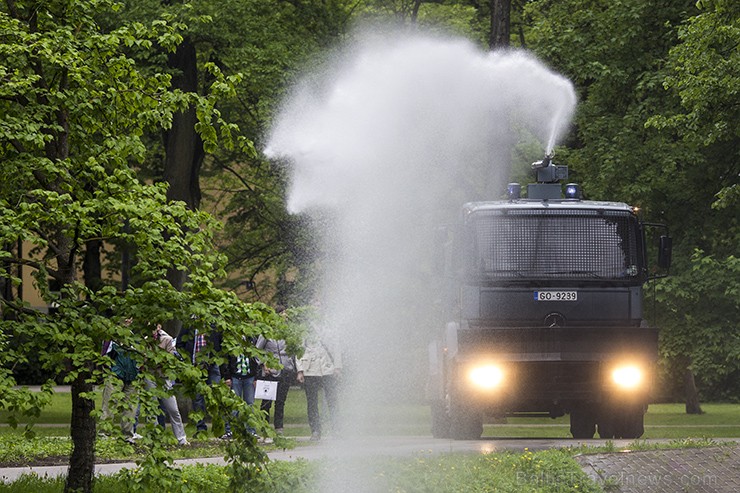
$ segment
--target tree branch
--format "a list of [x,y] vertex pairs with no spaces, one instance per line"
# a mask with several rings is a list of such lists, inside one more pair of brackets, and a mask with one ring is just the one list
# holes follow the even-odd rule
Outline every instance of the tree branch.
[[33,316],[40,317],[44,315],[43,313],[33,309],[25,306],[13,300],[10,300],[0,297],[0,305],[4,305],[10,310],[15,312]]
[[9,13],[10,13],[12,18],[17,19],[19,19],[19,16],[15,1],[13,0],[6,0],[6,4],[8,8]]

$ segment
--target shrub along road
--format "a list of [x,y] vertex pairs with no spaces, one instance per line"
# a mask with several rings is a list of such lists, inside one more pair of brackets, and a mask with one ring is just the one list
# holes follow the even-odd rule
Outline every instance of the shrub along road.
[[[726,446],[716,447],[586,455],[579,455],[577,459],[587,473],[613,491],[638,491],[665,492],[684,491],[686,486],[692,491],[740,491],[740,454],[738,450],[739,439],[729,439]],[[294,449],[272,451],[268,454],[272,460],[311,460],[339,458],[343,459],[382,456],[407,456],[455,453],[487,453],[508,451],[517,452],[586,446],[591,447],[609,447],[616,451],[626,450],[636,442],[627,440],[515,439],[487,439],[458,441],[408,436],[404,437],[371,437],[341,440],[329,439],[310,445],[302,443]],[[17,467],[0,469],[0,476],[4,482],[14,481],[23,474],[33,473],[43,476],[57,476],[66,474],[67,466],[46,466],[42,467]],[[122,469],[137,467],[133,462],[101,464],[96,467],[97,474],[112,474]],[[223,458],[197,458],[174,461],[177,465],[197,464],[224,464]],[[642,449],[648,446],[675,443],[668,439],[652,439],[638,442]],[[635,485],[637,489],[618,489]],[[700,489],[704,485],[716,489]]]

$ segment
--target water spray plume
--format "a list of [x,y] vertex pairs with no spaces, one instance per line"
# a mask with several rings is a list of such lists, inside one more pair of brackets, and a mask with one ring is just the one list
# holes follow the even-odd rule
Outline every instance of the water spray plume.
[[[332,225],[316,233],[335,246],[323,268],[323,281],[316,289],[322,296],[326,329],[336,331],[344,343],[346,374],[343,390],[344,439],[336,445],[350,447],[351,438],[377,432],[378,423],[393,423],[385,413],[409,398],[422,401],[426,368],[425,349],[435,325],[440,323],[439,302],[444,293],[434,281],[434,234],[436,226],[452,221],[465,201],[499,198],[508,179],[511,151],[523,132],[536,136],[548,154],[571,118],[576,100],[572,84],[525,52],[485,53],[466,40],[402,33],[390,36],[366,35],[334,55],[322,72],[309,74],[295,87],[277,117],[265,150],[268,156],[285,159],[292,173],[287,206],[292,213],[331,210]],[[322,491],[368,491],[373,481],[353,473],[347,478],[336,478]]]

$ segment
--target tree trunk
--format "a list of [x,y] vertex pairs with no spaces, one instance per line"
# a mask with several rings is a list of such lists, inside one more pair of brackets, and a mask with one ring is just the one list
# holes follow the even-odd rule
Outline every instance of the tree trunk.
[[511,0],[491,0],[490,6],[491,16],[491,34],[489,40],[489,45],[490,49],[502,48],[506,48],[510,46],[510,22]]
[[417,22],[418,14],[420,7],[421,4],[423,0],[415,0],[412,10],[411,17],[411,23],[414,24]]
[[[13,286],[10,280],[12,265],[8,262],[0,262],[0,297],[5,300],[9,301],[9,302],[14,300],[13,292]],[[9,253],[13,253],[12,245],[8,245],[3,248],[3,250]],[[5,316],[5,313],[1,314]]]
[[79,492],[88,493],[92,492],[94,476],[96,423],[90,412],[94,410],[94,401],[80,396],[84,393],[93,391],[93,385],[89,382],[91,375],[90,371],[81,370],[71,385],[72,402],[71,435],[73,446],[65,489],[65,493],[70,492]]
[[[92,391],[90,363],[82,363],[83,367],[79,367],[73,361],[69,361],[72,371],[78,372],[71,385],[72,399],[72,415],[70,425],[70,431],[72,442],[72,450],[64,492],[91,493],[94,475],[94,452],[96,433],[96,424],[90,413],[94,408],[94,401],[80,397],[85,393]],[[77,251],[74,242],[64,230],[58,230],[53,235],[52,244],[56,253],[57,270],[55,280],[62,289],[76,281],[77,269]],[[45,146],[46,155],[51,160],[63,160],[69,158],[69,112],[61,108],[55,115],[55,123],[61,130],[55,133],[55,138],[48,141]],[[62,69],[58,88],[61,92],[68,87],[68,80],[66,71]],[[51,190],[62,193],[62,188],[57,182],[48,182],[47,187]],[[40,171],[36,177],[45,182],[47,178]],[[71,352],[78,350],[75,346],[64,349]],[[64,290],[60,296],[65,296]]]
[[[72,370],[78,372],[71,385],[72,403],[72,413],[70,425],[70,431],[72,442],[72,450],[64,492],[91,493],[94,479],[96,424],[90,413],[94,408],[94,401],[81,396],[94,390],[91,381],[91,363],[83,363],[82,367],[73,366]],[[60,234],[57,243],[61,254],[57,257],[58,265],[63,266],[60,270],[60,284],[64,285],[74,282],[76,273],[73,250],[69,239]],[[94,259],[88,259],[86,253],[85,265],[87,269],[93,269]],[[91,257],[95,249],[90,250]],[[89,261],[93,261],[91,265],[87,265]]]
[[[199,185],[199,174],[204,156],[203,142],[195,128],[197,117],[195,108],[191,107],[184,111],[177,113],[173,116],[172,129],[166,134],[166,153],[164,179],[169,185],[167,196],[168,200],[184,201],[190,209],[194,210],[199,207],[201,196]],[[188,92],[198,93],[197,50],[187,37],[168,58],[168,65],[178,73],[173,78],[173,88]],[[167,274],[167,279],[175,289],[181,290],[186,278],[186,273],[175,269],[170,269]],[[164,329],[173,337],[177,337],[182,326],[180,321],[173,320],[166,323]]]
[[[86,393],[94,390],[91,380],[93,365],[88,363],[84,368],[80,368],[77,376],[71,385],[72,401],[72,413],[70,429],[73,446],[65,489],[65,492],[79,491],[87,493],[92,491],[94,479],[96,422],[90,413],[96,408],[93,400],[81,397]],[[102,242],[98,240],[89,240],[86,244],[85,254],[83,264],[83,273],[85,285],[95,292],[103,286],[100,256]]]
[[[184,201],[190,209],[194,210],[199,207],[201,195],[199,185],[199,172],[204,156],[203,143],[195,128],[197,121],[195,108],[191,107],[174,115],[171,129],[166,133],[166,152],[164,178],[169,185],[167,196],[169,200],[175,200]],[[172,81],[173,89],[196,93],[198,89],[198,78],[196,54],[196,50],[187,37],[169,57],[169,66],[177,72]]]
[[83,272],[85,285],[93,291],[97,291],[103,286],[102,277],[102,269],[100,259],[100,253],[102,245],[102,240],[88,240],[86,244],[85,254],[83,264]]
[[684,376],[685,397],[686,399],[685,406],[687,414],[703,414],[700,404],[698,390],[695,383],[695,379],[691,368],[686,368]]
[[[187,276],[187,273],[173,268],[169,268],[166,277],[172,286],[179,291],[181,291]],[[168,334],[174,338],[177,338],[182,328],[182,321],[178,320],[168,320],[163,324],[163,328]]]
[[[125,292],[129,286],[131,277],[132,259],[131,245],[127,242],[123,243],[121,247],[121,291]],[[128,219],[126,219],[123,226],[124,232],[129,235],[130,232],[130,224]]]

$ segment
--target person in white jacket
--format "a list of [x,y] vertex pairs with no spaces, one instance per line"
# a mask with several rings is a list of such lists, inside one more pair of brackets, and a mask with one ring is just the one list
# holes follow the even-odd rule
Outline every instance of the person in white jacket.
[[[261,379],[269,381],[277,382],[277,391],[274,406],[273,424],[275,431],[279,434],[283,434],[284,418],[284,409],[290,387],[296,378],[296,362],[295,357],[288,354],[285,340],[268,339],[260,335],[255,345],[259,349],[263,349],[273,355],[279,362],[283,368],[270,368],[267,363],[263,363],[262,374]],[[272,400],[262,399],[260,408],[265,414],[269,421],[270,411],[273,404]]]
[[[159,399],[161,408],[167,415],[171,424],[173,432],[179,444],[183,446],[189,445],[175,395],[170,395],[166,398]],[[177,352],[174,339],[158,325],[157,325],[152,334],[155,341],[158,346],[172,354],[177,354]],[[166,380],[166,387],[168,391],[173,389],[174,381]],[[152,382],[147,382],[150,387],[154,385]]]
[[323,388],[329,415],[329,421],[333,429],[337,432],[337,421],[338,381],[341,374],[342,365],[341,352],[337,344],[326,345],[315,331],[304,340],[304,355],[296,361],[297,381],[304,385],[307,401],[307,412],[309,424],[312,433],[311,440],[316,441],[320,440],[322,435],[322,425],[319,410],[319,390]]

